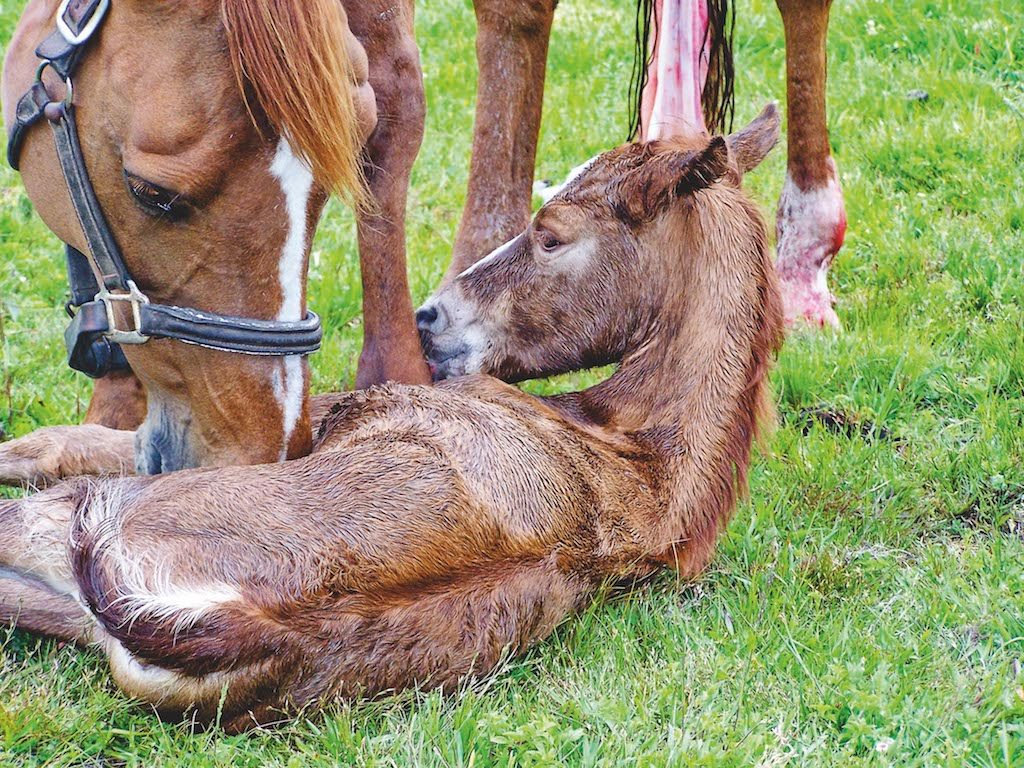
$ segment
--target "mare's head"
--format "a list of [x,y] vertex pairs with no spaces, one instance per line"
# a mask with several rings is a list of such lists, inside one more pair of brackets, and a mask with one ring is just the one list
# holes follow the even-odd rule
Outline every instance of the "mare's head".
[[[736,259],[764,257],[764,223],[757,209],[738,188],[742,173],[757,166],[778,139],[779,116],[772,104],[751,125],[726,139],[697,137],[625,145],[598,156],[576,172],[538,212],[525,231],[469,268],[420,308],[417,318],[424,346],[436,378],[481,372],[514,381],[616,362],[659,335],[656,330],[686,309],[687,297],[698,283],[692,270],[708,268],[692,256],[701,248],[736,253]],[[730,242],[706,243],[711,236],[728,238]],[[723,269],[722,282],[735,279]],[[735,264],[736,273],[744,272],[744,264]]]
[[[115,0],[74,73],[74,101],[85,163],[98,199],[132,278],[153,303],[183,306],[224,315],[265,320],[298,321],[305,317],[307,257],[315,226],[329,191],[360,194],[359,146],[375,120],[372,95],[355,87],[366,78],[365,54],[350,33],[338,0],[289,0],[272,4],[247,0]],[[169,339],[123,348],[131,365],[148,390],[148,415],[139,433],[136,455],[140,471],[153,473],[200,465],[268,462],[309,452],[308,367],[302,357],[259,357],[216,351]],[[42,123],[29,129],[19,164],[28,194],[49,229],[82,252],[87,249],[61,173],[50,131]],[[2,84],[6,123],[11,126],[14,105],[32,83],[37,63],[33,50],[54,28],[58,0],[31,0],[7,51]],[[63,94],[63,85],[47,70],[45,81],[52,98]]]

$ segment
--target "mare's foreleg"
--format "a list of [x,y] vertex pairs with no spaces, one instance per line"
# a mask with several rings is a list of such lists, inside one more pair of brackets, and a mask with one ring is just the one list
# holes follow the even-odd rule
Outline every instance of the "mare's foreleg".
[[359,363],[356,384],[359,389],[388,381],[404,383],[430,383],[430,378],[416,328],[406,269],[405,219],[410,174],[424,135],[425,101],[418,50],[413,33],[413,0],[372,0],[368,2],[345,1],[350,27],[365,48],[368,57],[369,77],[377,102],[377,124],[365,146],[365,173],[374,208],[359,212],[357,223],[363,293],[364,346]]
[[835,162],[831,157],[826,117],[826,42],[830,0],[776,0],[784,23],[787,61],[788,157],[787,176],[777,211],[777,263],[787,323],[805,322],[818,327],[840,325],[827,280],[829,267],[843,243],[846,229],[846,214]]
[[502,243],[522,231],[529,221],[538,136],[540,127],[549,40],[557,0],[475,0],[474,4],[478,26],[476,47],[479,72],[472,152],[467,196],[450,266],[444,278],[447,282]]

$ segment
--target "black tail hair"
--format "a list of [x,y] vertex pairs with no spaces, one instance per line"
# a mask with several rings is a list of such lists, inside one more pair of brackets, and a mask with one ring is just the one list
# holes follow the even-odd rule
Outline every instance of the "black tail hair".
[[[702,95],[702,108],[706,126],[714,134],[731,132],[734,115],[734,81],[733,40],[735,28],[735,13],[728,0],[708,0],[709,24],[709,36],[705,43],[708,47],[709,65],[708,75]],[[652,61],[652,42],[657,33],[657,22],[654,16],[654,0],[637,0],[635,28],[635,50],[629,90],[630,114],[629,139],[637,138],[639,134],[642,96],[648,81],[648,71]]]

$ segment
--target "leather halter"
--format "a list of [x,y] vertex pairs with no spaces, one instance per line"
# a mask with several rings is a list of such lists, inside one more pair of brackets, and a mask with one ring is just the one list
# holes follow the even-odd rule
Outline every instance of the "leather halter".
[[[85,254],[66,244],[67,265],[71,297],[66,307],[72,320],[65,333],[69,367],[95,378],[129,367],[120,345],[144,343],[151,338],[173,339],[221,351],[260,356],[306,355],[319,350],[323,331],[319,317],[311,311],[299,322],[257,320],[226,316],[189,308],[153,304],[137,287],[126,267],[88,177],[75,120],[72,76],[90,40],[105,19],[111,0],[62,0],[56,18],[57,29],[35,49],[40,62],[34,84],[18,103],[8,143],[8,161],[17,171],[21,149],[28,129],[45,118],[52,128],[56,151],[70,196],[88,247]],[[51,98],[42,80],[46,69],[51,69],[65,82],[66,93],[60,101]],[[132,327],[119,327],[115,307],[119,302],[131,308]]]

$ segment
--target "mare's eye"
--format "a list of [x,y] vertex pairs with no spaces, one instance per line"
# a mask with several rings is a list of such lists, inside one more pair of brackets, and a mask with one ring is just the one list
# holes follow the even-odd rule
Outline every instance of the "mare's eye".
[[549,232],[545,231],[539,233],[538,238],[539,243],[542,249],[547,252],[551,252],[560,247],[562,243],[556,236]]
[[127,188],[133,197],[142,207],[145,212],[158,217],[176,221],[182,219],[189,211],[189,203],[182,195],[153,184],[125,170],[124,175]]

